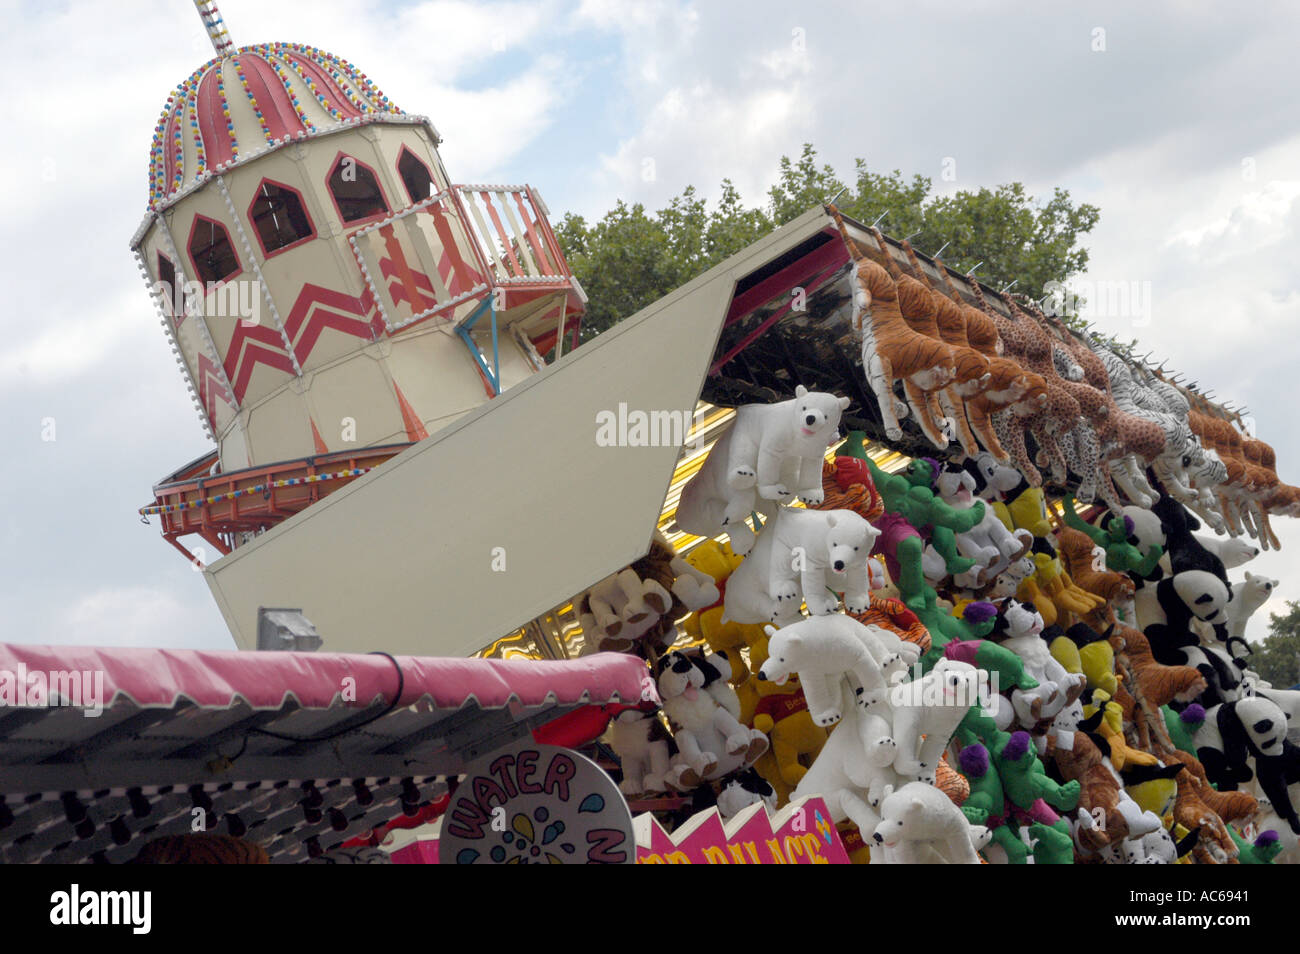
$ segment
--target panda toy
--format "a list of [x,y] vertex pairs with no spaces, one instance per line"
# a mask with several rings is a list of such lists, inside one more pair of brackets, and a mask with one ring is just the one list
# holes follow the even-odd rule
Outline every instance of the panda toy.
[[[1254,777],[1280,819],[1295,833],[1300,834],[1300,818],[1287,787],[1300,781],[1300,748],[1286,740],[1288,725],[1285,713],[1273,702],[1258,696],[1216,706],[1207,711],[1205,720],[1194,736],[1198,757],[1205,768],[1208,779],[1221,790],[1230,791]],[[1246,764],[1248,755],[1254,765],[1254,771]]]

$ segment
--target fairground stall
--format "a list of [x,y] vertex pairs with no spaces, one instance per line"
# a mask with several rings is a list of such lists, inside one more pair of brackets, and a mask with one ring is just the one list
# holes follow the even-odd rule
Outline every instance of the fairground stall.
[[1077,329],[1057,305],[992,289],[828,206],[818,206],[580,347],[584,294],[567,266],[538,190],[526,185],[456,185],[442,165],[434,125],[395,106],[364,73],[331,53],[287,42],[235,47],[212,3],[197,4],[217,54],[173,91],[154,134],[147,213],[130,241],[214,451],[162,478],[141,515],[203,572],[240,653],[6,647],[7,667],[103,674],[102,716],[85,718],[86,702],[14,704],[0,758],[6,858],[116,861],[221,851],[222,860],[391,858],[448,863],[1255,862],[1296,859],[1297,695],[1254,674],[1243,628],[1277,583],[1241,568],[1276,540],[1269,520],[1298,513],[1300,491],[1280,479],[1274,453],[1239,416],[1167,371]]

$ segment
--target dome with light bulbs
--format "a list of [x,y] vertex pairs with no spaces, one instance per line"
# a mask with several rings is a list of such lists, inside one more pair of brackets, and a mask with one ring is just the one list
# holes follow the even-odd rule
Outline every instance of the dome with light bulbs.
[[149,166],[149,201],[152,208],[212,174],[287,143],[355,124],[400,117],[424,123],[424,117],[408,117],[390,101],[368,77],[345,60],[315,47],[292,43],[269,43],[235,48],[223,40],[220,54],[201,66],[173,91],[155,128]]

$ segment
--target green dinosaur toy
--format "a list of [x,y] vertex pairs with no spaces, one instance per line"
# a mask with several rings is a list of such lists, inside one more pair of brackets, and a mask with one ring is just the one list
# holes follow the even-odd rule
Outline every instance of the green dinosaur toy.
[[1149,547],[1145,556],[1128,539],[1131,532],[1131,519],[1122,515],[1112,516],[1104,530],[1086,522],[1076,513],[1074,497],[1067,495],[1064,500],[1064,519],[1068,526],[1084,533],[1106,551],[1106,569],[1119,572],[1134,572],[1144,577],[1150,574],[1163,554],[1163,548],[1157,545]]
[[958,619],[938,606],[936,591],[925,582],[921,564],[923,543],[919,537],[908,537],[899,543],[897,553],[900,573],[897,584],[903,603],[916,614],[931,635],[931,649],[921,658],[923,672],[928,672],[943,655],[943,649],[950,641],[981,639],[990,633],[995,623],[996,608],[987,603],[972,603],[967,606],[962,619]]
[[954,736],[962,746],[981,744],[986,748],[996,744],[999,732],[995,720],[984,711],[978,703],[971,706],[954,732]]
[[865,451],[866,433],[861,431],[849,431],[846,438],[836,451],[835,456],[850,457],[865,461],[869,459]]

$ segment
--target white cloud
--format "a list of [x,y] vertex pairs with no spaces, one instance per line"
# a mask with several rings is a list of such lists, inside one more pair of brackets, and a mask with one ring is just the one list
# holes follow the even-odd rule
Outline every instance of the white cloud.
[[155,586],[129,585],[100,588],[77,599],[57,614],[45,641],[58,644],[100,644],[134,646],[234,649],[233,639],[212,637],[211,630],[206,634],[195,628],[196,607],[181,600],[170,590]]
[[1203,224],[1178,232],[1169,239],[1169,245],[1182,245],[1198,250],[1208,245],[1219,244],[1220,252],[1216,255],[1212,249],[1206,249],[1207,255],[1201,259],[1204,264],[1226,265],[1232,252],[1248,254],[1262,248],[1279,244],[1288,235],[1287,222],[1300,196],[1300,180],[1279,180],[1269,182],[1260,190],[1245,193],[1227,212]]

